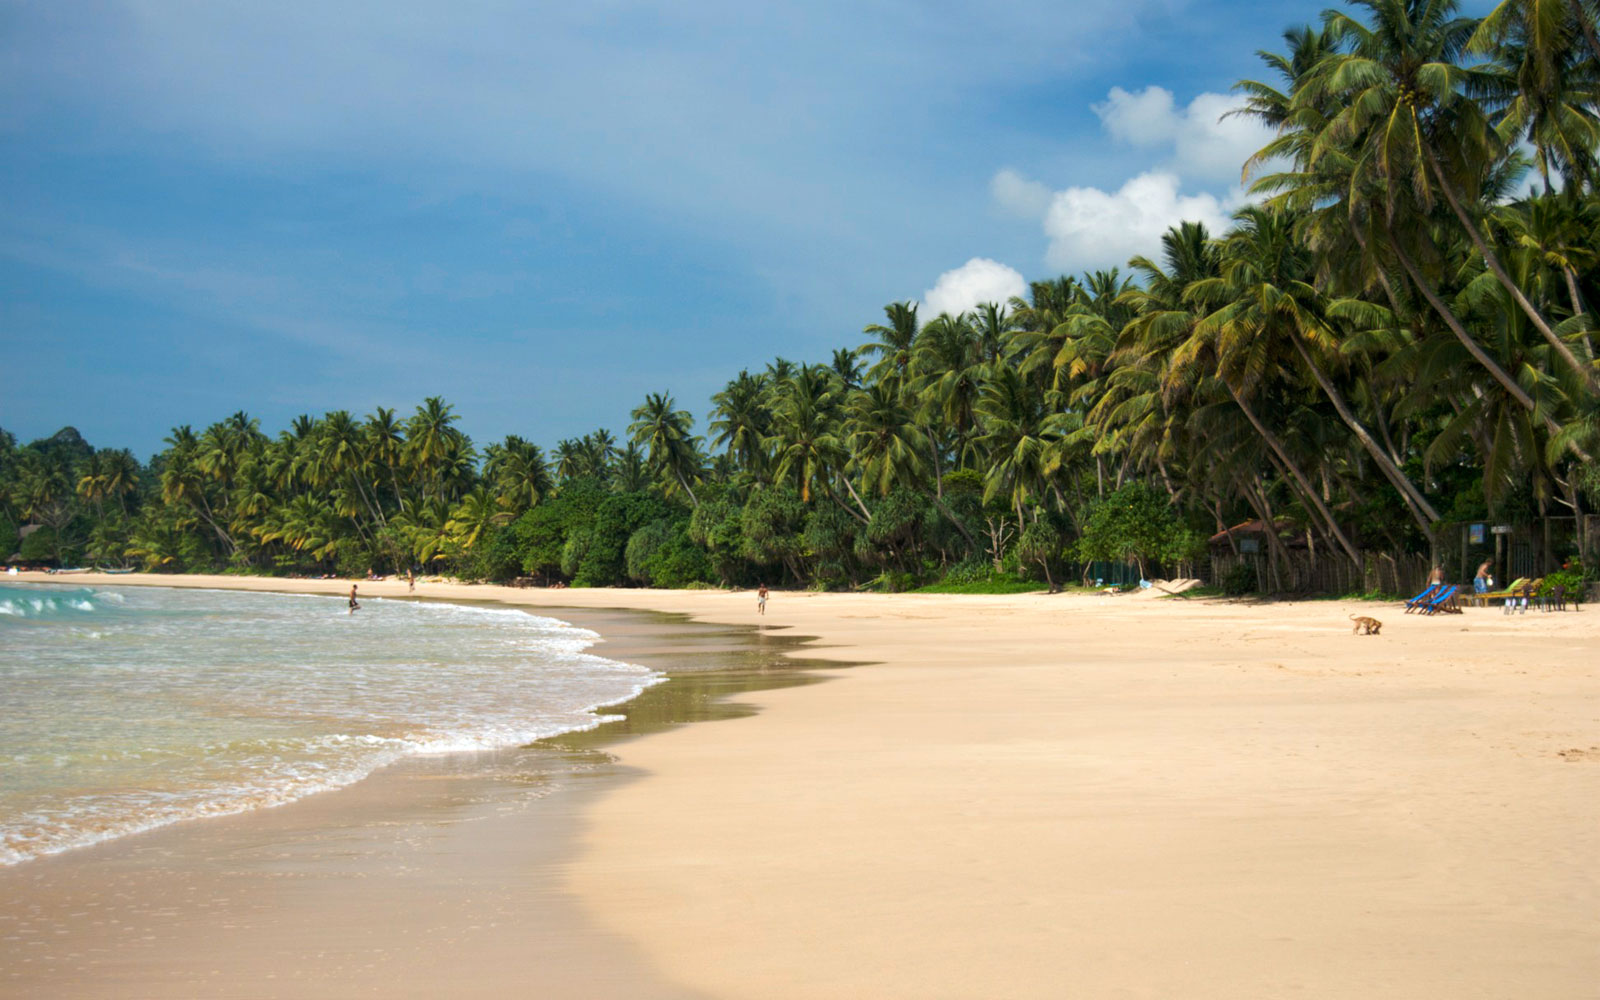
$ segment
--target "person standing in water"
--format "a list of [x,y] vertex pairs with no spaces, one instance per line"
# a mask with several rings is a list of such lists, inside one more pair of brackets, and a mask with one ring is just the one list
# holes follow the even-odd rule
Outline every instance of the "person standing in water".
[[758,613],[764,616],[766,606],[769,595],[768,589],[764,583],[758,584]]
[[352,615],[360,606],[357,599],[357,585],[352,584],[348,602],[348,613]]

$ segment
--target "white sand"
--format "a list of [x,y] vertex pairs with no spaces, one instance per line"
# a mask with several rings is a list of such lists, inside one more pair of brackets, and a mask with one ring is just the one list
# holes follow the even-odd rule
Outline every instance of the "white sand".
[[[1423,619],[1386,607],[1334,602],[1264,605],[1074,596],[973,597],[776,594],[760,619],[752,595],[711,592],[545,591],[418,585],[421,596],[490,598],[549,606],[657,608],[818,637],[808,654],[874,664],[838,671],[828,683],[751,695],[761,712],[743,719],[696,725],[621,744],[616,754],[647,778],[613,786],[581,818],[580,849],[562,875],[595,923],[635,946],[657,972],[688,994],[723,998],[1396,997],[1595,998],[1600,988],[1600,611],[1503,617],[1497,608]],[[1351,636],[1348,614],[1375,614],[1386,623],[1380,637]],[[180,582],[286,589],[287,581],[209,581]],[[404,584],[360,585],[363,593],[403,592]]]

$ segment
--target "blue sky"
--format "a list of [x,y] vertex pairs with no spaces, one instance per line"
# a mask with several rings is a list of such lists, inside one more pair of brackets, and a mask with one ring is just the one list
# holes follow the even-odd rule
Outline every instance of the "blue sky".
[[1063,271],[1120,264],[1181,215],[1221,219],[1237,200],[1237,152],[1253,142],[1247,124],[1215,121],[1233,81],[1257,74],[1256,48],[1277,48],[1283,28],[1315,17],[1321,4],[1163,0],[1019,2],[600,3],[161,0],[0,0],[0,357],[0,425],[27,441],[72,423],[96,446],[128,446],[146,458],[175,423],[203,425],[243,408],[274,433],[298,413],[413,406],[428,394],[447,397],[480,444],[515,432],[545,445],[605,425],[620,436],[645,392],[668,390],[704,424],[709,396],[742,367],[759,368],[774,356],[824,361],[835,346],[855,346],[888,301],[910,298],[952,310]]

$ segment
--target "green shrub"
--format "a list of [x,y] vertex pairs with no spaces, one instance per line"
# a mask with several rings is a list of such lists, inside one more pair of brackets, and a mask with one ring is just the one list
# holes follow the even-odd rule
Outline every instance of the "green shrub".
[[1547,597],[1552,595],[1556,586],[1563,586],[1567,595],[1582,595],[1585,591],[1585,581],[1581,569],[1576,572],[1569,569],[1550,574],[1545,577],[1539,593],[1541,597]]
[[1255,567],[1248,563],[1239,563],[1224,574],[1219,583],[1223,593],[1229,596],[1241,596],[1257,592],[1259,584]]
[[25,563],[54,563],[56,556],[55,548],[56,534],[53,528],[46,526],[41,526],[22,539],[19,551]]
[[915,587],[917,581],[914,575],[908,572],[890,570],[886,570],[873,581],[875,589],[889,593],[902,593]]
[[1195,556],[1204,547],[1203,539],[1196,533],[1184,527],[1177,517],[1169,498],[1145,484],[1135,482],[1100,500],[1090,502],[1082,518],[1082,536],[1077,547],[1078,557],[1085,561],[1134,562],[1138,564],[1140,576],[1148,576],[1147,563],[1174,563]]

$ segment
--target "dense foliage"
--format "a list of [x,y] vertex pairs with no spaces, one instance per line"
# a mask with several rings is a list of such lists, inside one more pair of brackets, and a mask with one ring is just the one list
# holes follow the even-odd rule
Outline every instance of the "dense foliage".
[[580,585],[734,583],[907,587],[943,578],[953,590],[1025,574],[1053,585],[1092,559],[1173,565],[1194,555],[1203,537],[1244,517],[1293,528],[1335,558],[1359,562],[1362,550],[1436,551],[1443,521],[1591,512],[1600,500],[1600,383],[1593,304],[1600,293],[1600,199],[1596,193],[1600,51],[1593,4],[1561,0],[1506,0],[1480,20],[1441,0],[1359,0],[1285,36],[1286,52],[1264,55],[1268,78],[1240,82],[1250,115],[1277,135],[1246,167],[1259,199],[1219,235],[1187,222],[1165,234],[1159,253],[1114,270],[1035,283],[1026,298],[928,318],[902,301],[824,364],[776,359],[761,372],[740,371],[715,397],[705,438],[667,393],[648,395],[621,442],[603,429],[545,451],[515,436],[479,449],[457,429],[454,408],[434,397],[403,419],[392,410],[300,418],[274,438],[241,412],[199,431],[179,426],[147,466],[125,451],[92,449],[72,429],[23,447],[0,431],[0,543],[28,560],[186,570],[361,573],[419,566],[483,579],[525,575]]

